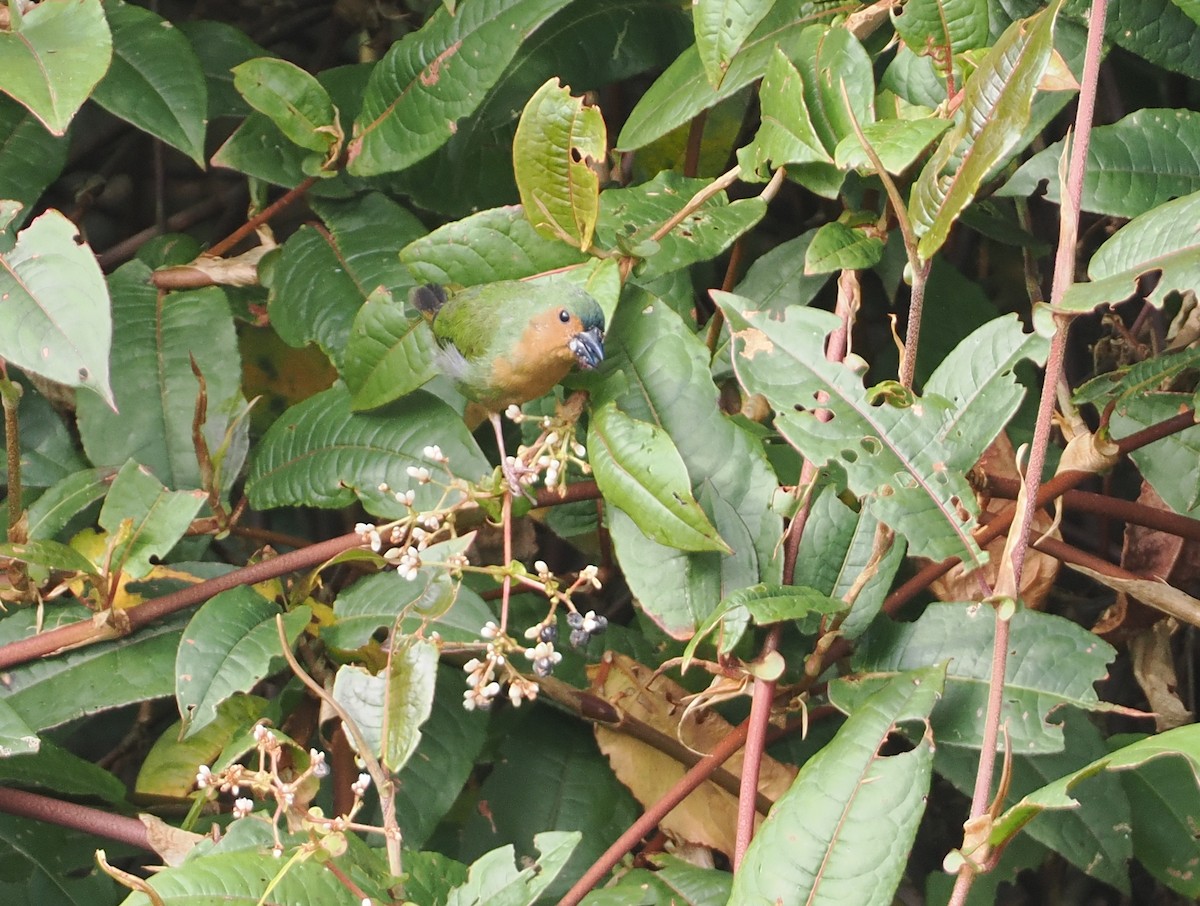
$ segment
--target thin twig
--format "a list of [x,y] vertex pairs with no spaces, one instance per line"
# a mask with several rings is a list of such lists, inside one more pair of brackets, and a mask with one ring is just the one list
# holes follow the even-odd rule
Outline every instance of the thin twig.
[[283,654],[295,676],[340,718],[344,728],[353,741],[358,755],[376,787],[380,804],[390,873],[398,877],[402,872],[401,842],[402,838],[395,814],[394,786],[390,775],[378,761],[357,724],[341,704],[310,676],[297,661],[287,638],[282,615],[276,615],[277,632]]
[[[1089,21],[1086,51],[1066,188],[1061,199],[1059,237],[1050,300],[1052,306],[1057,306],[1074,278],[1078,222],[1094,107],[1108,0],[1093,0]],[[1045,371],[1023,492],[1017,503],[1016,531],[1011,533],[1001,561],[995,593],[1000,599],[1018,597],[1049,441],[1070,321],[1066,316],[1058,316]],[[1008,653],[1010,621],[997,616],[988,701],[984,722],[981,753],[969,816],[974,820],[987,812],[990,799]],[[976,873],[968,859],[963,861],[949,902],[951,906],[964,906]]]
[[212,257],[220,257],[229,251],[277,213],[304,195],[317,181],[317,177],[308,177],[292,189],[250,219],[227,237],[213,245],[206,253]]

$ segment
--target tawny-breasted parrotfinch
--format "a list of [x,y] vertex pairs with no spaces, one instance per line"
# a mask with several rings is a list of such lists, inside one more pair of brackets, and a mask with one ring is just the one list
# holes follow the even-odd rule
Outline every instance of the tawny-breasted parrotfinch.
[[586,292],[572,287],[506,281],[467,288],[448,297],[443,288],[432,284],[413,289],[409,301],[430,320],[439,347],[438,366],[451,378],[463,395],[484,407],[490,413],[498,413],[511,404],[520,405],[545,394],[577,364],[584,369],[593,369],[603,360],[604,314],[596,301]]
[[431,284],[413,289],[409,301],[428,318],[440,348],[437,363],[464,396],[485,408],[495,431],[504,473],[513,492],[520,492],[521,485],[507,459],[499,413],[511,405],[519,405],[544,395],[576,365],[588,371],[603,361],[604,315],[597,302],[587,293],[573,287],[505,281],[468,288],[448,297],[443,287]]

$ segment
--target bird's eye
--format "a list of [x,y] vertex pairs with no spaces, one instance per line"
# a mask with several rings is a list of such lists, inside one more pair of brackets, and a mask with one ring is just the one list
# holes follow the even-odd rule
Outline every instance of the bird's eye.
[[565,324],[569,322],[571,317],[569,312],[565,309],[561,309],[558,316],[560,321]]

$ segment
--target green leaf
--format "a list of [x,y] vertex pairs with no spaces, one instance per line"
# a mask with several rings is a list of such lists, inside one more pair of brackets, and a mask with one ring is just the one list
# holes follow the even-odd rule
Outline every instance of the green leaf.
[[[49,185],[58,178],[67,159],[67,139],[52,135],[29,110],[5,96],[0,96],[0,199],[14,200],[22,204],[26,215],[34,210],[36,202]],[[24,217],[16,225],[23,224]]]
[[270,57],[259,57],[233,67],[234,87],[252,107],[267,116],[289,140],[303,148],[322,153],[328,160],[343,140],[337,110],[325,88],[310,74],[290,62]]
[[36,752],[11,755],[0,760],[0,779],[9,784],[50,790],[70,796],[97,797],[122,808],[127,804],[125,784],[110,772],[78,756],[49,740],[42,740]]
[[709,82],[715,90],[719,88],[733,60],[747,39],[773,6],[773,0],[695,0],[692,11],[696,47]]
[[425,319],[408,313],[406,306],[381,289],[372,294],[359,310],[353,322],[347,342],[343,370],[355,410],[367,410],[392,402],[423,386],[439,372],[435,360],[437,346]]
[[455,284],[469,286],[520,278],[534,274],[582,263],[587,260],[580,252],[559,241],[545,239],[535,231],[520,206],[509,206],[485,211],[443,226],[401,249],[399,258],[408,268],[415,283]]
[[169,491],[144,467],[130,459],[119,471],[107,495],[99,516],[99,524],[113,536],[119,539],[111,555],[112,568],[121,570],[135,579],[149,574],[155,560],[162,561],[184,535],[192,520],[207,498],[204,491]]
[[847,606],[844,602],[830,597],[815,589],[798,585],[771,585],[760,584],[737,590],[725,598],[701,625],[684,650],[684,671],[699,642],[720,624],[722,631],[717,647],[718,653],[723,655],[732,652],[750,621],[759,626],[788,621],[797,623],[796,630],[804,635],[815,635],[823,621],[846,610]]
[[234,88],[232,70],[237,65],[250,59],[267,55],[266,51],[258,45],[242,30],[225,22],[201,20],[178,22],[177,27],[191,43],[193,52],[198,59],[205,78],[207,98],[207,117],[209,121],[222,117],[243,117],[251,113],[251,109]]
[[944,55],[948,44],[951,54],[987,46],[989,39],[989,12],[987,0],[909,0],[901,7],[893,7],[890,14],[893,25],[904,43],[919,53]]
[[13,15],[9,30],[0,31],[0,71],[5,74],[0,89],[26,107],[55,135],[63,135],[74,116],[108,69],[112,55],[112,39],[100,0],[52,0],[31,7],[21,15]]
[[758,310],[782,312],[791,307],[809,305],[829,280],[828,274],[809,275],[804,269],[808,248],[816,234],[815,228],[775,247],[755,261],[734,290],[737,295],[751,301]]
[[891,905],[925,806],[933,759],[932,737],[924,732],[914,750],[886,757],[879,753],[897,721],[926,721],[941,691],[945,667],[927,667],[891,678],[847,719],[832,741],[805,764],[790,788],[776,803],[757,832],[734,879],[730,903],[831,904],[856,903],[862,906]]
[[862,228],[855,228],[835,220],[819,227],[805,254],[805,274],[830,273],[843,270],[860,270],[872,267],[882,259],[884,242],[875,232]]
[[839,628],[839,632],[848,639],[856,639],[865,631],[879,611],[904,558],[905,545],[902,539],[895,538],[886,553],[879,557],[873,575],[860,587],[860,579],[868,570],[873,559],[879,522],[869,514],[852,508],[841,500],[832,486],[820,492],[811,505],[810,520],[822,526],[822,532],[804,533],[796,563],[794,581],[796,585],[809,586],[834,599],[843,600],[857,587],[857,596],[850,612]]
[[1144,394],[1154,393],[1170,386],[1181,375],[1200,366],[1200,347],[1193,347],[1174,352],[1157,355],[1127,367],[1120,368],[1092,379],[1074,391],[1072,399],[1078,404],[1091,403],[1103,408],[1111,401],[1117,411],[1124,411],[1132,401],[1135,405]]
[[[1133,855],[1160,882],[1187,897],[1200,897],[1200,878],[1192,868],[1200,857],[1200,845],[1193,831],[1195,815],[1200,813],[1200,791],[1197,787],[1195,768],[1182,758],[1155,758],[1120,776],[1132,810]],[[1093,797],[1085,790],[1080,806],[1085,809]],[[1031,833],[1042,821],[1035,821],[1029,825]]]
[[[469,712],[461,706],[465,673],[455,666],[443,665],[438,667],[431,715],[424,725],[416,749],[396,778],[397,817],[407,848],[414,849],[422,846],[453,806],[474,772],[476,761],[488,740],[488,723],[476,712]],[[405,870],[411,871],[411,862],[406,855]],[[406,893],[412,895],[412,886],[406,886]],[[477,623],[475,633],[483,624]]]
[[995,822],[988,842],[994,846],[1005,842],[1030,821],[1045,811],[1078,808],[1078,802],[1071,796],[1080,782],[1103,771],[1121,771],[1140,768],[1155,759],[1172,756],[1185,758],[1193,783],[1200,779],[1200,726],[1189,725],[1148,737],[1095,760],[1086,766],[1063,777],[1027,795],[1019,802],[1004,812]]
[[[1177,513],[1188,514],[1200,506],[1200,425],[1171,435],[1132,453],[1131,457],[1141,473],[1167,505]],[[1145,393],[1130,400],[1127,407],[1112,414],[1110,429],[1114,439],[1120,439],[1179,414],[1192,404],[1191,395],[1174,393]]]
[[299,347],[315,341],[331,360],[341,368],[354,319],[370,294],[380,286],[402,299],[414,282],[396,257],[400,249],[424,231],[416,216],[378,192],[361,197],[345,201],[322,201],[315,206],[328,225],[328,230],[305,225],[288,239],[277,264],[268,302],[272,325],[286,343]]
[[[593,405],[598,408],[612,399],[627,416],[656,425],[673,440],[691,478],[693,494],[720,535],[735,554],[679,551],[650,540],[620,508],[607,512],[618,559],[637,602],[656,623],[675,638],[688,639],[724,596],[748,585],[779,582],[781,562],[776,555],[781,522],[767,505],[778,484],[758,440],[722,414],[717,406],[718,392],[710,376],[708,350],[678,315],[661,302],[644,293],[630,296],[628,290],[607,334],[603,384],[593,390]],[[673,595],[661,595],[661,588],[673,588]]]
[[856,37],[843,25],[815,25],[805,29],[801,36],[798,53],[794,57],[801,68],[805,101],[812,125],[827,153],[831,156],[841,139],[855,134],[854,120],[861,126],[871,123],[875,118],[874,102],[875,88],[871,59]]
[[[187,739],[217,719],[219,705],[240,692],[248,692],[261,680],[285,666],[275,622],[281,608],[251,588],[240,586],[220,593],[210,599],[192,616],[180,642],[176,664],[175,698],[184,724],[183,738]],[[290,643],[294,643],[311,618],[310,607],[302,605],[283,615],[285,632]]]
[[[1141,109],[1112,125],[1095,127],[1092,132],[1084,174],[1082,209],[1090,212],[1132,218],[1168,201],[1200,190],[1200,113],[1184,109]],[[1046,199],[1060,202],[1058,169],[1064,146],[1060,140],[1025,162],[997,194],[1021,197],[1031,195],[1044,183]]]
[[494,616],[476,592],[450,579],[441,567],[421,569],[416,579],[407,582],[392,569],[366,577],[338,596],[334,606],[335,624],[322,628],[321,637],[331,647],[346,650],[354,650],[366,645],[379,629],[391,629],[399,621],[399,632],[412,634],[427,623],[449,642],[478,642],[481,628]]
[[[939,560],[955,555],[976,566],[987,559],[971,535],[975,497],[962,471],[946,468],[953,452],[937,439],[946,417],[945,403],[933,398],[920,399],[904,409],[888,402],[876,406],[857,373],[844,364],[825,360],[824,339],[840,322],[827,312],[804,308],[791,310],[786,319],[751,310],[747,300],[714,290],[713,297],[725,314],[734,336],[734,365],[740,382],[750,393],[762,393],[776,410],[775,427],[804,455],[820,466],[835,463],[846,470],[849,488],[864,499],[871,513],[907,539],[911,553]],[[828,423],[816,418],[816,402],[803,403],[805,410],[797,411],[799,401],[814,401],[827,394],[818,407],[834,413]]]
[[[1053,813],[1027,826],[1026,833],[1083,871],[1128,894],[1129,881],[1127,864],[1132,855],[1130,826],[1137,827],[1131,816],[1129,802],[1117,776],[1101,775],[1088,781],[1080,809]],[[1066,707],[1055,714],[1055,719],[1063,724],[1065,749],[1059,753],[1029,756],[1016,754],[1012,760],[1008,791],[1003,804],[1011,806],[1038,788],[1103,756],[1107,750],[1099,731],[1081,711]],[[971,796],[980,752],[949,745],[939,745],[934,770],[948,778],[964,795]],[[995,769],[1000,771],[1002,756],[997,755]]]
[[470,867],[468,881],[451,891],[445,906],[473,906],[484,903],[500,906],[531,906],[555,879],[561,871],[583,836],[577,832],[548,831],[535,835],[533,845],[541,855],[537,860],[523,863],[524,867],[518,871],[514,865],[514,848],[510,844],[496,849],[476,860]]
[[369,176],[401,170],[429,155],[453,135],[458,120],[472,113],[515,56],[523,41],[570,0],[475,0],[454,15],[440,8],[423,27],[396,42],[375,68],[367,87],[349,151],[348,171],[355,176]]
[[606,883],[604,887],[594,889],[581,901],[586,906],[628,906],[634,902],[677,903],[681,906],[725,906],[730,903],[731,873],[715,869],[696,866],[680,857],[665,853],[646,855],[654,870],[634,868]]
[[612,402],[592,411],[588,437],[589,457],[597,483],[606,501],[624,511],[647,537],[661,544],[687,551],[713,551],[733,553],[719,535],[692,494],[686,467],[669,435],[657,426],[626,416]]
[[112,33],[113,53],[112,62],[103,80],[96,87],[93,98],[109,112],[181,151],[203,169],[205,128],[207,121],[207,88],[200,63],[187,37],[154,12],[116,0],[107,0],[105,11]]
[[[233,319],[224,293],[216,287],[173,293],[160,299],[146,265],[136,261],[126,264],[108,278],[113,300],[113,385],[119,412],[86,395],[79,398],[77,417],[84,448],[93,464],[120,467],[131,458],[150,469],[166,486],[176,489],[201,487],[202,480],[193,437],[193,423],[200,386],[192,369],[192,359],[205,378],[208,414],[201,431],[213,454],[221,448],[231,427],[233,415],[243,405],[240,386],[241,365]],[[241,462],[229,464],[229,474],[236,474]],[[245,425],[232,429],[244,438]]]
[[332,695],[342,705],[358,727],[371,751],[392,772],[398,771],[409,761],[422,737],[420,728],[430,716],[432,710],[438,654],[437,646],[426,640],[411,638],[394,638],[384,673],[374,675],[359,667],[347,665],[338,669]]
[[39,752],[40,741],[35,730],[22,720],[19,714],[6,702],[0,699],[0,766],[1,776],[7,773],[9,760],[16,756]]
[[518,197],[513,168],[512,142],[520,112],[530,97],[550,76],[557,76],[577,93],[598,91],[641,73],[664,68],[692,39],[690,19],[679,5],[655,0],[577,0],[555,14],[524,43],[504,73],[472,116],[458,122],[456,132],[445,145],[389,182],[410,196],[414,204],[449,218],[464,217],[476,211],[511,203]]
[[1018,362],[1027,359],[1041,367],[1049,351],[1049,340],[1035,332],[1024,333],[1020,319],[1014,314],[988,321],[964,339],[942,361],[925,385],[924,394],[941,396],[951,403],[951,410],[937,438],[952,452],[947,466],[964,471],[971,469],[1003,428],[1017,411],[1025,394],[1025,389],[1016,379],[1014,370]]
[[[902,173],[912,164],[933,141],[952,125],[949,121],[934,117],[926,117],[918,119],[885,119],[863,125],[862,129],[864,136],[878,156],[886,171],[894,175]],[[834,150],[835,163],[839,169],[855,169],[864,174],[874,172],[874,167],[856,133],[841,139]]]
[[642,96],[631,112],[616,142],[616,148],[625,151],[636,150],[663,136],[762,77],[777,47],[790,59],[798,59],[800,36],[805,27],[817,21],[829,18],[837,11],[819,0],[804,0],[804,2],[777,2],[743,43],[739,52],[734,56],[718,89],[714,89],[706,77],[698,48],[694,45],[685,50]]
[[[635,272],[640,281],[648,281],[695,263],[712,259],[729,247],[738,237],[752,228],[766,215],[766,202],[757,197],[730,202],[722,191],[706,201],[665,236],[653,241],[658,243]],[[602,194],[600,219],[596,231],[598,244],[609,249],[625,249],[637,253],[660,227],[687,204],[695,194],[710,185],[711,180],[685,178],[672,171],[662,171],[647,183],[627,188],[609,189]]]
[[[413,485],[406,468],[429,466],[423,455],[424,447],[438,443],[450,460],[450,468],[455,475],[474,481],[492,470],[458,416],[438,399],[419,391],[385,409],[369,414],[353,413],[350,396],[344,385],[339,384],[289,409],[272,425],[256,450],[245,489],[253,506],[261,509],[299,505],[340,508],[359,501],[370,513],[388,518],[401,518],[409,509],[395,500],[392,493],[379,490],[384,483],[396,492]],[[442,497],[442,489],[430,483],[415,487],[417,509],[434,507]]]
[[[851,695],[855,701],[869,694],[884,677],[927,664],[950,660],[943,699],[931,718],[935,737],[941,742],[978,748],[981,744],[982,723],[978,716],[984,712],[990,679],[995,617],[993,609],[983,604],[930,604],[917,622],[876,624],[863,638],[854,659],[854,669],[868,673],[870,678],[839,684],[835,703],[844,708]],[[1092,685],[1107,675],[1106,665],[1115,657],[1114,649],[1074,623],[1053,615],[1022,609],[1013,615],[1001,723],[1007,723],[1013,754],[1053,753],[1063,750],[1063,728],[1046,722],[1053,709],[1069,704],[1089,711],[1103,708]]]
[[[1074,284],[1065,293],[1060,306],[1064,311],[1089,311],[1104,304],[1115,304],[1137,293],[1152,303],[1161,306],[1169,292],[1193,289],[1200,284],[1200,237],[1193,231],[1179,229],[1180,223],[1193,223],[1200,214],[1200,190],[1187,196],[1165,203],[1130,221],[1103,244],[1091,259],[1088,272],[1092,282]],[[1142,279],[1152,280],[1149,289],[1142,289]]]
[[60,213],[51,209],[34,220],[18,237],[13,249],[0,254],[0,291],[10,329],[0,332],[0,357],[21,368],[66,385],[91,388],[110,407],[114,406],[109,380],[109,349],[113,330],[109,301],[102,274],[89,247],[81,241],[76,227]]
[[213,764],[233,740],[251,732],[251,727],[267,712],[268,702],[264,698],[247,695],[235,695],[216,705],[217,714],[204,728],[188,733],[184,740],[184,721],[175,721],[160,735],[142,761],[134,788],[139,795],[187,797],[195,788],[198,765]]
[[274,904],[295,903],[319,903],[323,906],[361,906],[362,897],[352,891],[318,859],[281,860],[273,856],[269,846],[251,850],[211,853],[154,875],[148,882],[158,896],[154,902],[144,893],[131,893],[120,906],[151,906],[156,903],[172,906],[203,903],[234,902],[248,906],[262,901]]
[[0,543],[0,556],[8,557],[30,565],[40,566],[49,570],[72,571],[87,574],[93,574],[98,570],[88,559],[73,548],[53,540],[32,540],[24,543]]
[[[460,858],[471,858],[508,842],[521,860],[535,856],[534,840],[542,831],[577,832],[583,836],[557,880],[546,889],[539,902],[548,903],[560,899],[570,886],[638,816],[639,805],[614,775],[605,756],[599,751],[591,728],[546,708],[521,709],[520,722],[503,737],[491,770],[478,789],[479,801],[489,803],[486,815],[473,810],[462,831]],[[485,897],[478,902],[491,904],[495,900]]]
[[110,467],[85,470],[66,476],[46,490],[28,509],[27,516],[30,540],[51,539],[66,527],[73,517],[104,496],[112,480],[114,472]]
[[114,881],[94,870],[96,846],[112,844],[95,836],[55,826],[48,822],[5,814],[0,817],[0,846],[6,854],[4,877],[0,879],[0,898],[14,906],[37,906],[51,902],[58,906],[91,906],[114,903],[122,891]]
[[[7,682],[0,690],[0,701],[6,704],[29,726],[40,731],[98,712],[171,695],[173,690],[173,667],[182,621],[172,618],[143,628],[134,635],[114,641],[99,643],[10,669]],[[34,634],[37,615],[32,609],[11,614],[0,622],[0,644]],[[92,612],[80,606],[62,607],[46,606],[42,628],[47,629],[61,624],[93,619]]]
[[[226,167],[267,182],[291,188],[296,186],[309,177],[321,174],[322,154],[305,149],[288,139],[266,115],[253,110],[211,158],[213,167]],[[316,74],[317,81],[329,94],[339,114],[339,127],[344,135],[359,107],[372,67],[366,63],[328,69]],[[335,176],[319,180],[309,191],[309,197],[346,198],[362,193],[365,181],[352,178],[341,171]]]
[[544,237],[565,242],[585,251],[590,247],[599,209],[599,175],[594,168],[604,162],[607,145],[607,133],[600,109],[585,104],[583,98],[572,97],[569,87],[560,86],[557,78],[550,78],[533,96],[524,107],[513,141],[513,163],[522,205],[535,230]]
[[762,122],[752,143],[738,151],[739,163],[747,179],[753,173],[763,180],[769,176],[767,162],[777,167],[796,163],[827,162],[831,159],[814,129],[805,99],[805,84],[798,70],[781,50],[777,50],[771,57],[759,89]]
[[1195,48],[1200,40],[1200,24],[1194,14],[1195,4],[1187,0],[1194,13],[1185,12],[1178,0],[1142,0],[1142,2],[1115,4],[1107,19],[1106,37],[1123,48],[1159,66],[1196,79],[1200,78],[1200,61],[1195,53]]
[[1053,50],[1054,25],[1063,0],[1055,0],[1049,7],[1027,19],[1012,23],[965,83],[962,103],[955,126],[945,135],[913,186],[910,207],[914,228],[920,239],[918,249],[921,258],[928,261],[945,241],[951,227],[992,169],[1005,160],[1016,145],[1030,117],[1030,111],[1037,86],[1050,61]]

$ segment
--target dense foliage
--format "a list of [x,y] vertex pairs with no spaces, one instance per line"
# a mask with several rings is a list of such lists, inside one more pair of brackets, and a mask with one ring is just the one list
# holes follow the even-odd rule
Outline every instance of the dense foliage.
[[[884,0],[509,0],[136,4],[114,0],[9,0],[0,7],[0,375],[7,455],[0,635],[0,899],[7,903],[650,903],[1143,902],[1200,897],[1200,734],[1194,725],[1200,432],[1194,421],[1200,314],[1200,5],[1194,0]],[[425,284],[477,288],[474,304],[512,319],[520,280],[535,281],[537,299],[585,289],[605,313],[604,363],[500,414],[445,373],[446,359],[409,293]],[[535,340],[502,321],[454,325],[504,368]]]

